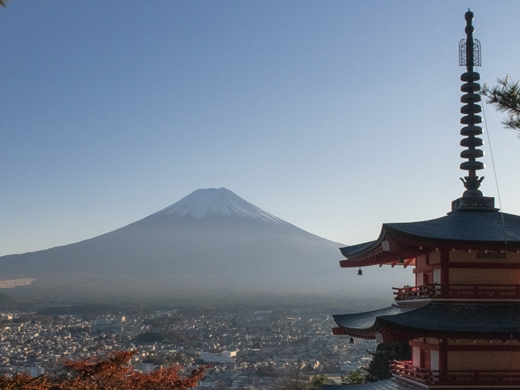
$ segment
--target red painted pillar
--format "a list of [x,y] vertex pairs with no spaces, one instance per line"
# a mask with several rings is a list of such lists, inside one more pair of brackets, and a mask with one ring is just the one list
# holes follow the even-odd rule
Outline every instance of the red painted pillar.
[[443,249],[440,254],[441,276],[441,296],[444,298],[448,297],[449,291],[449,250]]
[[442,383],[446,383],[447,379],[448,369],[448,348],[447,339],[440,339],[439,342],[439,381]]

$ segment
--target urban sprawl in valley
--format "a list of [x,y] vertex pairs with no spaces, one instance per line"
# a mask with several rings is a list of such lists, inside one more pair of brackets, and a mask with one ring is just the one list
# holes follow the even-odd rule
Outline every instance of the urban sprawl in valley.
[[1,314],[0,357],[0,374],[22,372],[35,376],[58,369],[62,360],[76,360],[120,350],[138,350],[132,361],[135,370],[146,372],[167,364],[180,363],[189,370],[204,364],[212,364],[198,388],[221,388],[225,387],[267,389],[292,369],[298,368],[306,376],[325,374],[337,379],[360,367],[366,366],[370,359],[369,351],[375,350],[375,342],[361,340],[351,343],[349,338],[341,339],[332,335],[333,320],[322,313],[314,313],[307,311],[292,311],[280,313],[276,311],[253,311],[239,314],[211,313],[183,313],[174,310],[145,315],[108,315],[91,318],[79,315]]

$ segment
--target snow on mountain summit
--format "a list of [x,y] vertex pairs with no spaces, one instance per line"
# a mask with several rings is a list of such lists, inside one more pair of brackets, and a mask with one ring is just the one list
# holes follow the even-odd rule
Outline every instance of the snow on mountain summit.
[[287,223],[282,220],[250,203],[241,198],[231,191],[223,187],[218,189],[214,188],[204,189],[198,189],[174,204],[158,212],[157,214],[174,214],[182,216],[190,216],[199,219],[209,215],[216,216],[239,216],[258,219],[279,223]]

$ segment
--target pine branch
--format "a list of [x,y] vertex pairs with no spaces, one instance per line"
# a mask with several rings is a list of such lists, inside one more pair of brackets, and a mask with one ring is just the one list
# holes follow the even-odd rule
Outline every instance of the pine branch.
[[502,123],[508,128],[520,131],[520,88],[519,81],[512,81],[508,74],[504,79],[498,78],[497,81],[497,85],[491,88],[485,84],[481,93],[488,98],[487,103],[494,105],[498,111],[506,113],[507,117]]

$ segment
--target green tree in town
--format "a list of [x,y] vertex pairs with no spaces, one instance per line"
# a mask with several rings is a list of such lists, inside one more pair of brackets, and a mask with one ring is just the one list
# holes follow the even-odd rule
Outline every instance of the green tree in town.
[[512,81],[508,74],[506,77],[497,79],[497,85],[490,87],[485,84],[482,93],[482,94],[488,98],[487,103],[494,105],[499,112],[504,112],[506,116],[502,123],[508,128],[513,130],[520,131],[520,87],[518,81]]
[[257,373],[259,376],[266,377],[275,377],[277,374],[274,367],[273,363],[269,362],[267,365],[263,365],[258,367],[257,369]]
[[321,374],[321,375],[314,376],[311,381],[310,384],[309,390],[321,390],[323,385],[330,384],[331,382],[330,378],[326,375]]
[[365,378],[367,374],[366,373],[364,369],[360,368],[350,372],[347,376],[341,376],[341,383],[344,384],[358,384],[365,383]]
[[383,344],[378,344],[376,351],[367,351],[372,355],[372,359],[367,369],[366,382],[372,382],[392,378],[389,362],[392,360],[411,360],[411,350],[407,340],[402,342]]

